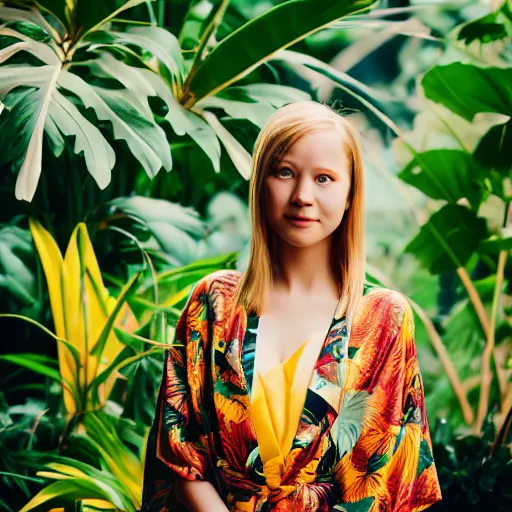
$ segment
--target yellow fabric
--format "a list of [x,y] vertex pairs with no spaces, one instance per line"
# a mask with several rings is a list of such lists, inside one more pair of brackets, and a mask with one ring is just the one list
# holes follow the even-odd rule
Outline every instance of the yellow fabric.
[[[286,457],[290,451],[297,430],[307,391],[310,377],[317,354],[318,343],[324,340],[317,336],[303,343],[291,357],[270,370],[262,377],[259,372],[255,375],[252,398],[252,412],[263,470],[269,489],[275,489],[280,487],[282,475],[284,474]],[[317,343],[311,343],[316,339]]]

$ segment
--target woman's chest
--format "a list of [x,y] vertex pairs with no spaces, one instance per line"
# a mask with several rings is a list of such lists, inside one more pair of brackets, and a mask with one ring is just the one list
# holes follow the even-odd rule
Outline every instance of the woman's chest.
[[[295,310],[273,314],[266,314],[257,320],[254,335],[255,350],[254,367],[254,373],[258,372],[263,375],[272,369],[290,359],[305,342],[310,342],[320,349],[322,342],[326,337],[331,326],[332,312],[321,309],[314,309],[310,311],[301,311],[300,313]],[[315,358],[319,355],[317,350]]]

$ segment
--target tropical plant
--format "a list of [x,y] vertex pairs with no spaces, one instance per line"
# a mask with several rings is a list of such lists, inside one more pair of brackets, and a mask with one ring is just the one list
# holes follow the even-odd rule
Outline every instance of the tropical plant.
[[[110,295],[104,285],[94,252],[85,225],[79,223],[72,235],[64,259],[50,233],[34,220],[30,220],[30,227],[46,276],[56,334],[52,336],[58,341],[59,370],[53,368],[47,357],[37,354],[15,354],[0,356],[5,360],[27,367],[62,383],[65,408],[69,416],[92,410],[106,402],[117,379],[117,372],[126,356],[125,346],[119,341],[113,330],[114,325],[133,332],[138,325],[126,302],[127,298],[134,293],[140,276],[134,276],[116,299]],[[28,321],[34,322],[31,318],[21,317]]]
[[[19,172],[16,185],[16,198],[31,201],[36,190],[42,167],[43,135],[46,135],[54,153],[60,156],[69,135],[75,138],[75,153],[83,153],[88,171],[101,189],[109,184],[116,157],[114,150],[96,124],[104,122],[111,126],[114,138],[124,140],[135,157],[151,177],[161,168],[172,169],[172,159],[163,129],[157,123],[148,98],[158,97],[165,102],[166,113],[159,118],[170,123],[176,135],[189,135],[207,154],[216,172],[220,171],[220,140],[242,176],[249,178],[250,155],[223,125],[212,110],[221,109],[231,116],[246,119],[260,127],[274,108],[305,95],[296,89],[270,84],[255,84],[226,89],[277,52],[338,19],[371,6],[374,0],[346,0],[342,2],[327,0],[287,1],[269,10],[226,37],[207,53],[207,46],[221,20],[228,1],[219,2],[191,59],[184,60],[176,37],[162,28],[154,26],[125,26],[123,31],[113,29],[111,22],[123,11],[144,1],[130,0],[101,18],[106,9],[85,9],[83,2],[40,2],[26,10],[10,6],[9,2],[0,3],[0,18],[6,22],[0,29],[0,34],[9,42],[0,52],[0,63],[16,61],[16,54],[23,52],[29,55],[19,63],[0,66],[0,99],[6,105],[1,120],[2,145],[14,138],[20,141],[2,155],[4,162],[12,162]],[[98,122],[90,122],[84,109],[93,109]]]
[[[42,453],[30,454],[29,464],[37,469],[37,478],[51,482],[34,496],[20,511],[26,512],[42,506],[46,509],[79,505],[82,510],[122,510],[132,512],[140,509],[143,477],[141,460],[145,434],[138,437],[132,425],[133,432],[130,441],[137,440],[137,453],[133,452],[120,437],[116,429],[116,418],[102,412],[98,413],[88,413],[84,415],[84,424],[87,434],[75,434],[68,438],[68,443],[73,445],[73,457],[54,454]],[[21,458],[28,455],[20,453]]]
[[493,419],[494,410],[486,416],[482,426],[481,436],[471,435],[457,438],[445,420],[438,420],[433,436],[434,457],[442,488],[443,500],[432,507],[432,511],[471,512],[487,509],[496,512],[506,512],[512,507],[512,493],[507,483],[512,477],[511,434],[512,408],[509,412],[499,431],[497,431]]
[[30,232],[17,225],[14,218],[11,223],[5,225],[0,228],[0,287],[1,293],[0,310],[4,312],[9,311],[28,314],[32,317],[38,317],[39,299],[38,281],[36,269],[36,260]]
[[28,453],[43,450],[51,450],[57,447],[59,438],[63,431],[63,422],[56,418],[50,418],[47,413],[47,404],[28,398],[25,404],[21,405],[10,406],[4,398],[4,394],[0,392],[0,508],[8,512],[15,512],[36,493],[44,480],[30,475],[27,468],[20,459],[20,452]]
[[[439,121],[429,124],[429,139],[418,137],[418,133],[403,136],[401,143],[414,155],[399,174],[399,178],[423,192],[437,208],[422,225],[419,232],[404,250],[416,256],[423,266],[433,275],[455,270],[467,295],[453,310],[452,314],[444,324],[443,340],[434,331],[433,336],[438,353],[447,358],[447,348],[456,365],[448,368],[453,376],[458,373],[463,381],[453,386],[462,409],[464,420],[473,427],[475,433],[480,433],[490,403],[500,403],[499,422],[503,421],[512,404],[512,386],[507,361],[512,335],[512,319],[510,315],[511,277],[510,257],[512,217],[510,209],[512,174],[512,158],[507,148],[512,126],[512,95],[507,85],[512,79],[512,62],[505,51],[501,54],[498,67],[484,66],[467,53],[465,62],[447,62],[430,69],[421,80],[421,93],[428,101],[427,106]],[[496,40],[498,36],[489,37],[489,26],[480,19],[458,28],[453,36],[468,43],[478,39],[481,44]],[[509,37],[512,17],[493,14],[493,20],[504,19],[499,35],[505,48],[510,44]],[[486,113],[500,114],[501,118],[493,123],[469,125],[476,117]],[[474,396],[479,391],[476,419],[468,398],[470,393]],[[440,126],[441,137],[435,137],[434,126]],[[438,147],[440,141],[450,141],[449,147]],[[418,130],[424,130],[426,125],[417,121]],[[498,12],[509,13],[505,3]],[[445,385],[442,378],[438,386]],[[457,422],[453,414],[451,420]]]

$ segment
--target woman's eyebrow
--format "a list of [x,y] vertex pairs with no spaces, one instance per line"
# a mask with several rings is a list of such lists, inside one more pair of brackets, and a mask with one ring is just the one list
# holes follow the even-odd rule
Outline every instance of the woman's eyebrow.
[[[326,167],[320,166],[314,167],[314,171],[330,172],[331,173],[338,175],[340,174],[339,171]],[[294,167],[298,168],[301,166],[297,166],[293,161],[286,159],[281,160],[278,165],[288,164]]]

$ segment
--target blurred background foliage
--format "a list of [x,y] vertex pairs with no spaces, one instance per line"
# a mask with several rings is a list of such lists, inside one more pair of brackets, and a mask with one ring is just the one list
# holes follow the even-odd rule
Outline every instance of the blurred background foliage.
[[145,438],[153,416],[163,354],[192,285],[204,275],[221,268],[245,268],[251,229],[247,204],[251,151],[258,131],[275,108],[304,98],[325,102],[351,118],[361,134],[367,179],[368,279],[407,294],[415,310],[416,338],[444,500],[432,508],[440,510],[511,510],[512,339],[512,211],[512,6],[510,0],[348,0],[342,1],[214,0],[43,0],[35,1],[0,1],[0,305],[2,336],[0,363],[0,507],[4,510],[137,510],[140,505]]

